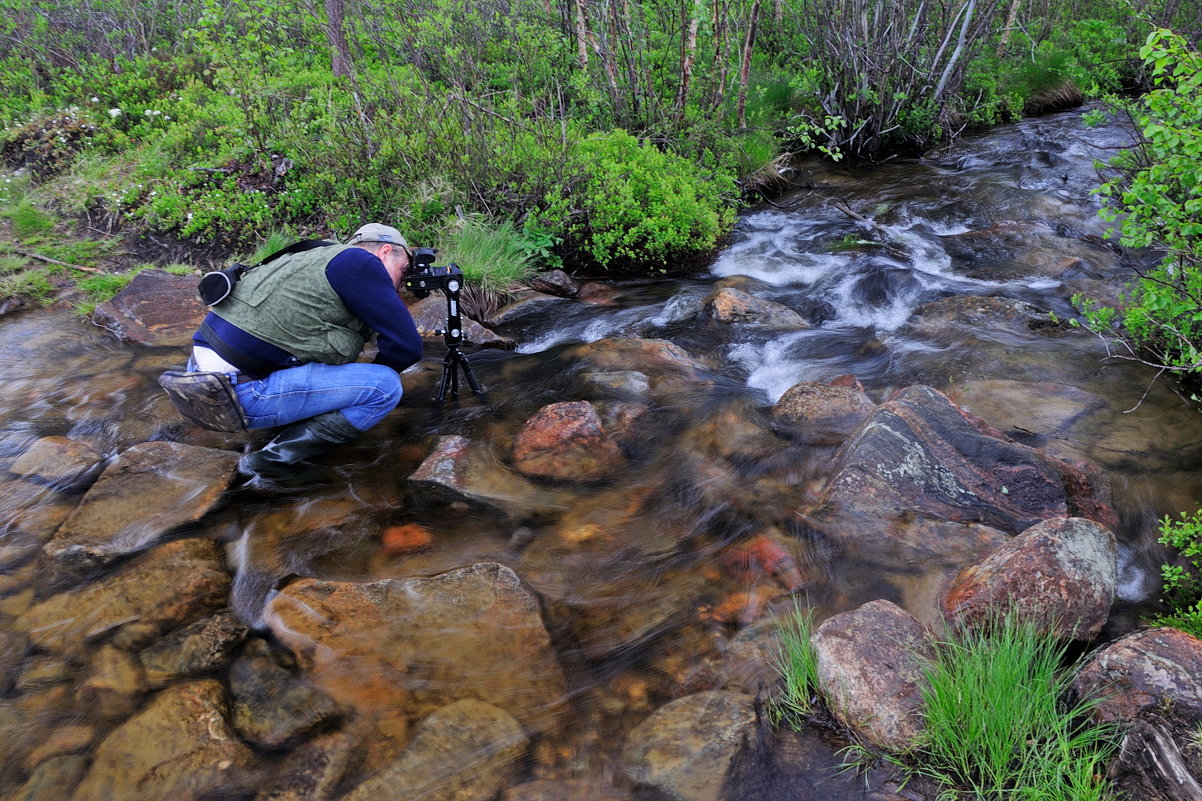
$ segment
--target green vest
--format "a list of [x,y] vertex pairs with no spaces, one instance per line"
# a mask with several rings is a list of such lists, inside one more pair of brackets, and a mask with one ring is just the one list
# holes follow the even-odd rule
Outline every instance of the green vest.
[[332,259],[350,246],[333,245],[284,256],[247,271],[235,286],[229,297],[212,308],[212,312],[246,332],[281,348],[306,363],[344,364],[356,360],[372,330],[350,312],[326,279],[325,268]]

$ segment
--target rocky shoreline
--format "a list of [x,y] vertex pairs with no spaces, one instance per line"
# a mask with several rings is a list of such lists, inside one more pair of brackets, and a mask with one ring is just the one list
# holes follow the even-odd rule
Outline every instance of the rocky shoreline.
[[[804,597],[826,549],[859,553],[865,566],[922,564],[923,575],[899,595],[844,609],[824,620],[815,635],[822,694],[834,719],[860,742],[904,750],[920,733],[918,653],[944,625],[975,625],[999,605],[1011,604],[1054,636],[1092,645],[1107,626],[1116,596],[1116,515],[1105,473],[1075,456],[1021,443],[969,410],[973,387],[960,400],[920,383],[873,399],[853,377],[797,384],[770,409],[710,401],[722,380],[709,363],[664,339],[612,338],[570,347],[556,355],[570,389],[483,438],[440,432],[423,442],[391,498],[328,498],[300,509],[283,502],[240,530],[229,513],[237,453],[248,438],[166,426],[172,412],[164,400],[152,410],[154,436],[109,454],[67,437],[40,437],[12,457],[0,492],[7,521],[0,562],[0,723],[13,735],[0,744],[0,793],[11,799],[254,799],[258,801],[364,799],[675,799],[754,798],[750,753],[768,766],[790,754],[764,728],[762,705],[775,695],[777,634],[771,618]],[[1113,773],[1141,799],[1201,799],[1202,757],[1190,735],[1202,721],[1202,642],[1174,629],[1129,632],[1091,652],[1075,683],[1079,693],[1107,695],[1094,714],[1129,731]],[[625,733],[616,773],[605,784],[582,776],[558,750],[565,719],[573,713],[572,674],[583,662],[626,651],[675,629],[681,604],[631,607],[610,581],[631,552],[659,560],[657,580],[688,599],[717,574],[738,576],[739,590],[697,610],[713,627],[706,651],[681,659],[669,698],[647,697],[634,685],[614,690],[641,721]],[[394,508],[425,503],[482,516],[506,534],[505,557],[367,582],[304,575],[274,552],[272,535],[346,533],[364,505]],[[124,343],[181,348],[201,311],[191,281],[149,271],[98,312],[98,321]],[[692,520],[675,513],[674,487],[655,485],[638,497],[609,489],[616,477],[639,469],[641,450],[670,435],[688,443],[674,456],[693,481],[683,505],[721,510],[722,519]],[[695,313],[722,325],[809,326],[799,314],[727,281],[698,303]],[[429,532],[416,525],[379,531],[384,551],[419,560],[432,549]],[[1019,302],[979,312],[1055,337],[1064,332]],[[1064,389],[1030,387],[1083,416],[1096,401]],[[883,777],[865,798],[908,799]],[[470,335],[480,346],[513,347],[483,326]],[[951,303],[939,303],[914,324],[938,325]],[[517,302],[527,309],[556,298],[533,290]],[[591,487],[595,506],[578,505],[566,492]],[[562,280],[545,286],[570,296],[582,289]]]

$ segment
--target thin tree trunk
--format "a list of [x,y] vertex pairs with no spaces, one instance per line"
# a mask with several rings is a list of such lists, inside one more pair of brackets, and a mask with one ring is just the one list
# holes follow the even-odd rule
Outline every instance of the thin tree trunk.
[[587,13],[585,7],[585,0],[575,0],[576,11],[575,24],[578,60],[581,68],[587,70],[588,64],[588,26]]
[[345,4],[344,0],[325,0],[326,20],[326,31],[331,49],[332,59],[332,70],[335,77],[344,77],[352,75],[352,63],[345,35],[344,22]]
[[697,39],[702,8],[699,3],[693,7],[687,23],[687,30],[684,42],[682,46],[681,77],[676,102],[676,119],[678,123],[683,119],[687,102],[687,98],[695,59]]
[[740,72],[740,82],[737,107],[738,124],[741,128],[746,126],[745,112],[746,96],[750,70],[750,66],[756,31],[761,0],[754,0],[749,17],[749,21],[743,48]]
[[1010,35],[1022,3],[1022,0],[1012,0],[1010,5],[1005,23],[1002,29],[1001,37],[996,52],[996,57],[1000,59],[1005,53]]

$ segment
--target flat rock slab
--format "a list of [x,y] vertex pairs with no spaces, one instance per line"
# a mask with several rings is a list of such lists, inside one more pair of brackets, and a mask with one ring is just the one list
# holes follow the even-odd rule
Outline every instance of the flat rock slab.
[[169,442],[145,442],[130,448],[110,463],[44,549],[67,574],[86,574],[122,557],[141,551],[160,540],[167,532],[203,517],[217,501],[235,474],[238,458],[236,453]]
[[122,341],[151,346],[172,347],[187,347],[207,311],[197,293],[197,278],[176,276],[161,270],[146,270],[135,276],[126,287],[109,300],[99,305],[93,313],[93,321]]

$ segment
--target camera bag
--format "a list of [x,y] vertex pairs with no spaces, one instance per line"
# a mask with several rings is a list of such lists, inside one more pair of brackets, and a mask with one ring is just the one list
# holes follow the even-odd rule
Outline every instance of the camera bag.
[[248,430],[248,422],[229,377],[223,373],[168,370],[159,377],[159,383],[166,392],[172,404],[185,419],[199,427],[214,431],[237,432]]

